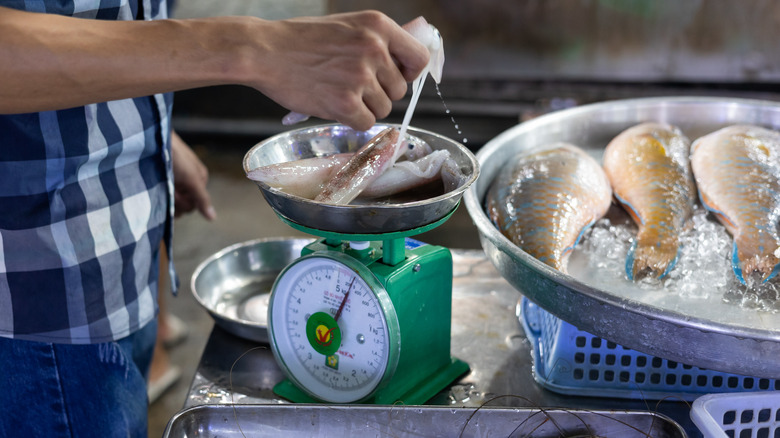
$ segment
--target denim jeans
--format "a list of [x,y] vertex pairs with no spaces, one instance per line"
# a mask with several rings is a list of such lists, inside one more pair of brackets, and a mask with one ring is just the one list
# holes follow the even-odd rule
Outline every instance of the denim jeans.
[[147,411],[146,380],[155,342],[157,323],[152,322],[134,334],[115,342],[85,345],[53,344],[0,338],[0,389],[3,395],[0,405],[0,438],[31,437],[130,437],[147,438]]

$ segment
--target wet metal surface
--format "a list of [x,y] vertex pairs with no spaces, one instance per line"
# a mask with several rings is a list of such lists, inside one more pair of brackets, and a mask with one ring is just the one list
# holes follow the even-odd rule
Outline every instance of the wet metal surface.
[[[517,303],[522,296],[502,278],[481,250],[453,250],[454,271],[451,355],[466,361],[472,367],[468,374],[427,403],[431,406],[465,407],[475,408],[482,406],[523,408],[554,407],[583,410],[602,410],[658,412],[668,416],[687,429],[690,436],[697,436],[688,419],[689,409],[685,403],[667,401],[650,405],[641,400],[632,401],[559,395],[543,389],[533,381],[531,347],[515,314]],[[221,406],[234,404],[247,405],[288,403],[272,393],[273,386],[283,379],[283,374],[276,364],[268,345],[242,339],[216,327],[211,334],[194,377],[185,404],[186,408],[200,405]],[[392,410],[392,406],[386,406],[387,413]]]

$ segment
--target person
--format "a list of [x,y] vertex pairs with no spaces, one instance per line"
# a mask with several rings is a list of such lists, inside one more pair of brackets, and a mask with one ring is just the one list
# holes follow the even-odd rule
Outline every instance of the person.
[[428,61],[428,51],[384,13],[369,11],[272,21],[251,17],[218,17],[182,20],[166,19],[165,0],[0,0],[0,295],[0,385],[7,398],[0,412],[0,436],[146,437],[147,405],[145,380],[156,333],[156,297],[160,242],[165,242],[174,290],[171,249],[174,207],[211,211],[203,197],[205,182],[197,159],[185,145],[171,141],[172,92],[195,87],[237,83],[255,89],[289,110],[342,123],[363,131],[390,113],[392,101],[401,98]]

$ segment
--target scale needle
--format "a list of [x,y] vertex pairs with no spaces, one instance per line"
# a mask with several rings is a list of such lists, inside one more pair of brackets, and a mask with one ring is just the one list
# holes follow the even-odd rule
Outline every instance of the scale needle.
[[350,293],[356,277],[353,277],[353,278],[349,285],[347,292],[346,292],[338,310],[335,315],[334,320],[338,321]]

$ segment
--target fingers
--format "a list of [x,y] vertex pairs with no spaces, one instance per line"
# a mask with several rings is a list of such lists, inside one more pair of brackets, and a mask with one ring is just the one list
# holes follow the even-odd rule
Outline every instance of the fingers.
[[[360,109],[351,115],[351,122],[341,122],[351,126],[356,129],[364,130],[370,128],[379,119],[387,117],[392,109],[392,102],[401,99],[406,95],[409,81],[414,80],[428,63],[428,49],[420,43],[405,29],[383,15],[384,22],[375,28],[383,37],[388,47],[383,48],[385,55],[376,63],[374,75],[362,91],[362,101],[370,116]],[[421,17],[404,26],[420,26],[419,21],[428,26],[424,19]]]
[[387,117],[390,113],[392,109],[392,104],[393,100],[400,100],[406,93],[406,83],[401,75],[396,71],[402,88],[402,92],[396,84],[393,90],[388,90],[381,84],[383,83],[380,78],[372,88],[367,88],[363,93],[363,102],[370,112],[374,115],[376,119],[381,119]]
[[420,42],[415,39],[407,30],[423,25],[427,26],[427,23],[423,17],[417,17],[417,18],[405,24],[401,27],[405,32],[393,34],[393,38],[388,41],[388,45],[390,53],[398,62],[398,68],[408,83],[417,78],[428,63],[430,54],[427,48]]
[[205,184],[196,187],[192,195],[193,200],[198,210],[203,217],[210,221],[216,219],[216,212],[213,206]]
[[359,131],[365,131],[371,128],[376,122],[377,118],[375,114],[363,100],[354,104],[351,111],[342,111],[343,116],[337,117],[336,120],[341,123]]
[[198,181],[191,181],[188,183],[183,183],[175,184],[174,200],[175,202],[175,216],[178,217],[183,214],[191,212],[197,209],[207,220],[212,220],[216,219],[216,213],[206,187],[205,181],[202,180]]
[[252,22],[260,28],[254,36],[259,53],[246,62],[253,66],[245,84],[252,86],[287,109],[299,113],[340,122],[359,130],[369,129],[378,119],[387,117],[392,109],[392,102],[403,98],[407,92],[408,83],[416,78],[428,63],[428,50],[401,26],[384,14],[376,11],[365,11],[318,17],[305,17],[287,20]]
[[190,212],[196,209],[208,220],[216,219],[216,213],[211,201],[207,188],[208,176],[208,170],[195,154],[176,133],[172,131],[171,138],[171,144],[173,155],[174,187],[174,207],[176,216]]

